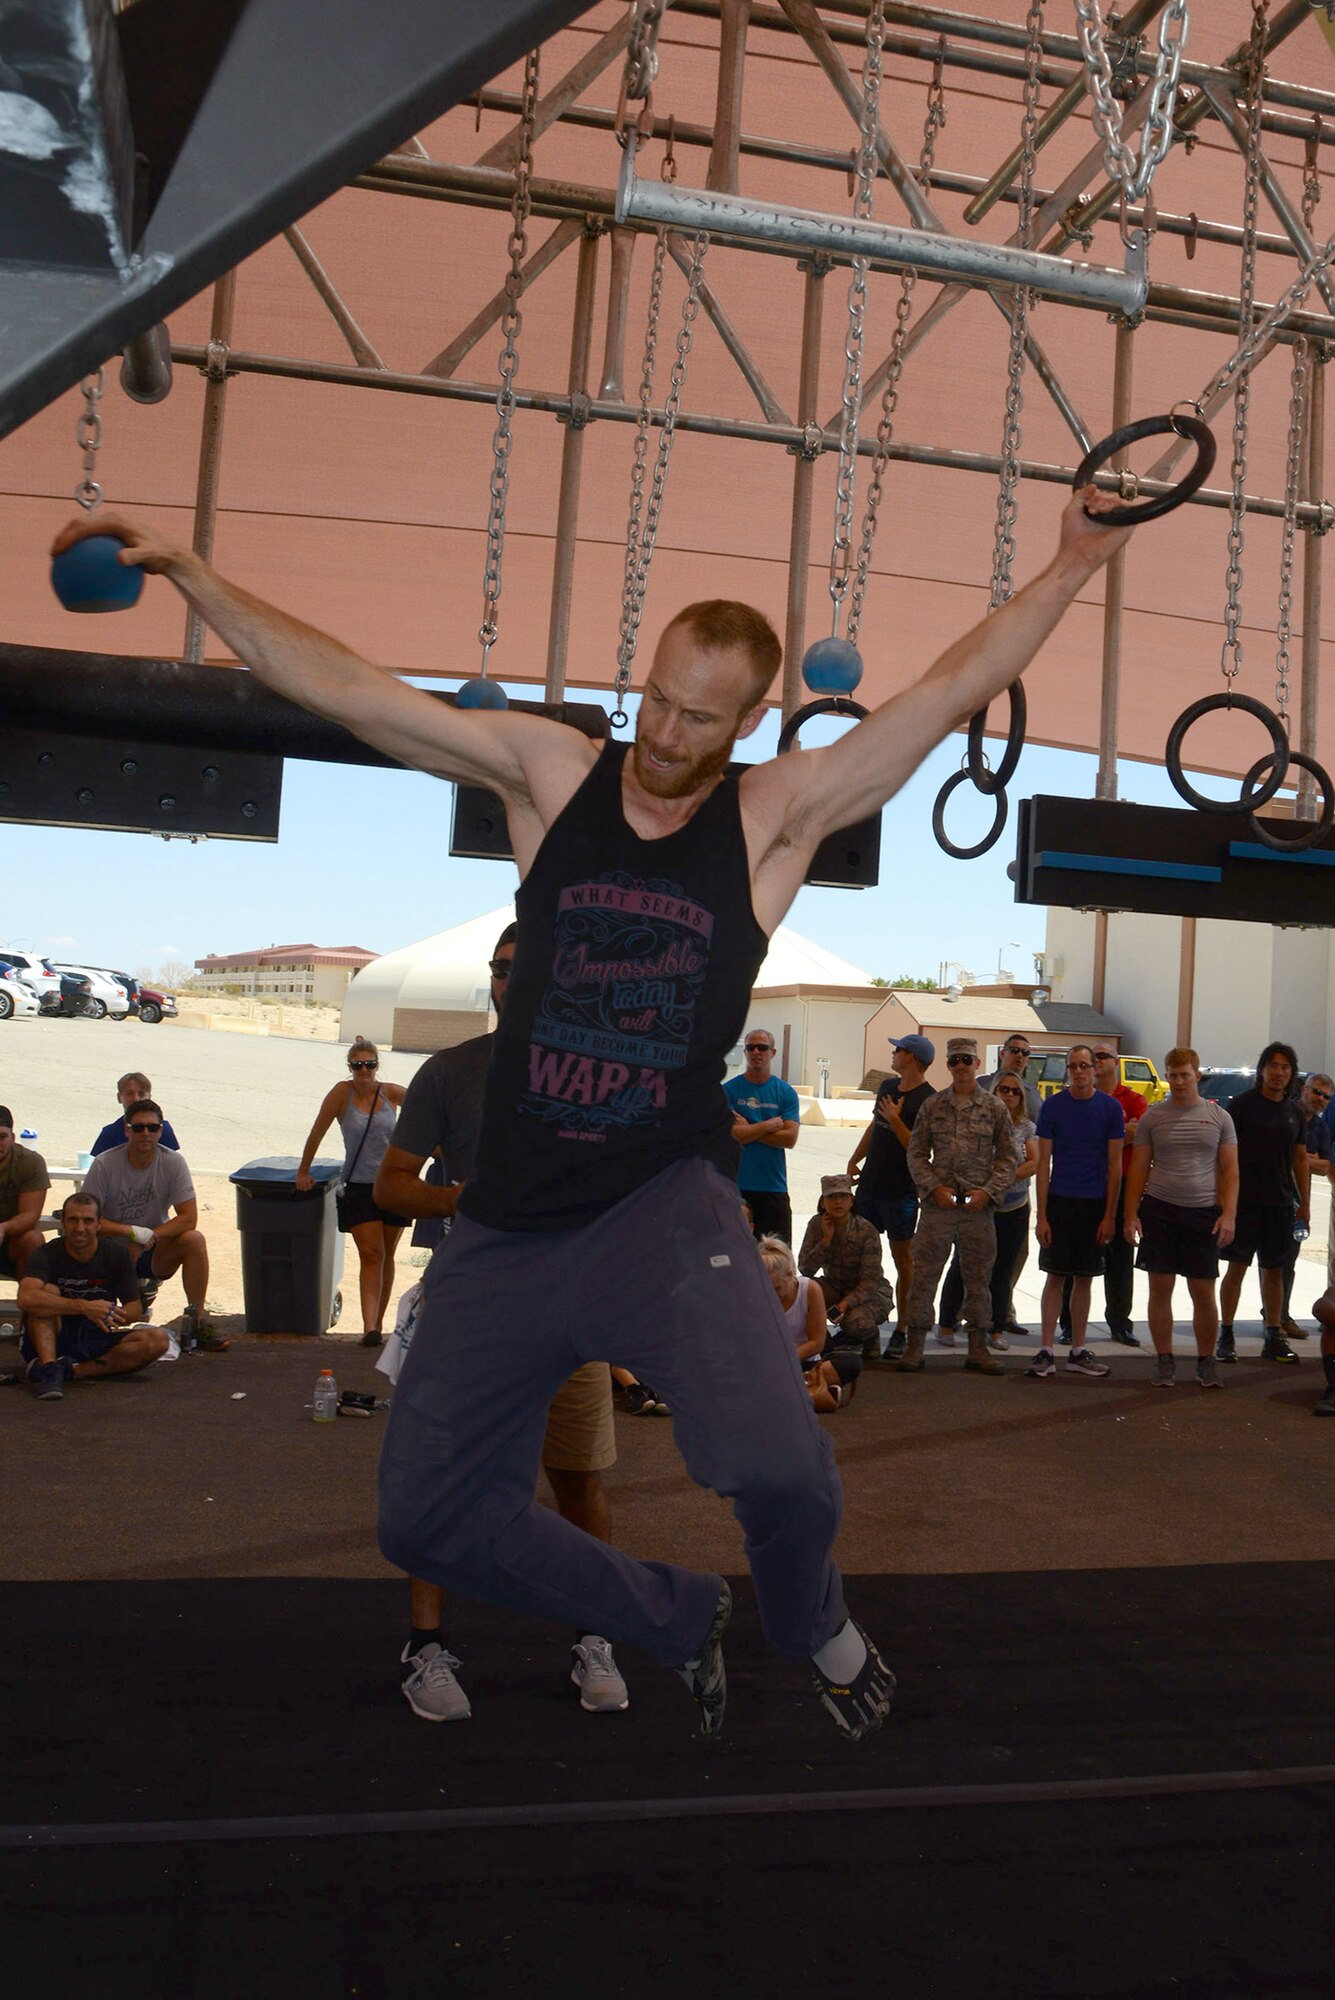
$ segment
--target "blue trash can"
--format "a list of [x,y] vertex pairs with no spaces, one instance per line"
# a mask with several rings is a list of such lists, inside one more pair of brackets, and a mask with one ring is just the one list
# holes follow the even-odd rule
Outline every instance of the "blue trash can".
[[338,1321],[344,1241],[337,1227],[335,1195],[341,1183],[342,1161],[317,1158],[310,1169],[315,1185],[308,1191],[297,1190],[294,1180],[300,1159],[293,1155],[252,1160],[229,1176],[236,1189],[237,1223],[241,1238],[243,1289],[247,1332],[320,1335]]

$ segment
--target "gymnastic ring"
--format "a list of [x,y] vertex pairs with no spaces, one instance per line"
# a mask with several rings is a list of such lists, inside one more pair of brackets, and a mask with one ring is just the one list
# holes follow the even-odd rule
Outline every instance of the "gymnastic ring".
[[[1251,815],[1276,795],[1287,772],[1290,753],[1283,725],[1274,711],[1254,698],[1229,692],[1200,699],[1187,707],[1172,726],[1165,748],[1164,765],[1174,789],[1190,805],[1202,811],[1234,815]],[[1235,707],[1261,720],[1270,732],[1273,748],[1273,774],[1255,792],[1249,793],[1245,781],[1241,797],[1237,801],[1217,800],[1199,792],[1188,782],[1182,768],[1181,749],[1187,732],[1194,722],[1208,712]],[[1261,765],[1271,760],[1262,758]]]
[[960,847],[951,841],[945,831],[944,818],[946,804],[955,790],[970,779],[968,769],[961,769],[950,776],[943,785],[933,806],[932,828],[939,847],[952,858],[969,860],[980,857],[995,845],[1005,827],[1008,815],[1008,800],[1004,789],[985,795],[993,798],[995,818],[992,827],[980,842],[970,847]]
[[827,696],[813,700],[796,710],[782,728],[777,747],[778,755],[791,750],[798,734],[807,721],[821,714],[837,714],[861,720],[870,712],[858,701],[842,696]]
[[1086,507],[1086,516],[1104,526],[1134,525],[1160,517],[1176,508],[1194,494],[1208,477],[1216,458],[1216,441],[1208,425],[1198,417],[1170,413],[1161,417],[1147,418],[1122,427],[1093,447],[1086,455],[1074,474],[1072,486],[1077,491],[1090,482],[1093,473],[1125,446],[1151,435],[1173,434],[1190,439],[1197,446],[1197,459],[1184,478],[1167,492],[1139,504],[1122,506],[1092,516]]
[[[1323,795],[1322,813],[1318,821],[1264,822],[1253,812],[1249,819],[1250,830],[1261,843],[1275,850],[1296,853],[1312,847],[1322,840],[1335,822],[1335,788],[1330,775],[1315,759],[1290,748],[1288,754],[1289,765],[1296,765],[1317,780]],[[1263,756],[1250,769],[1243,781],[1244,791],[1272,759]],[[1277,834],[1275,827],[1295,825],[1302,830],[1297,838]]]
[[1000,764],[995,771],[990,771],[984,761],[984,732],[987,710],[983,708],[970,718],[964,771],[976,788],[986,796],[992,796],[1004,789],[1015,772],[1024,746],[1027,721],[1027,703],[1022,681],[1018,679],[1008,689],[1010,704],[1008,733]]

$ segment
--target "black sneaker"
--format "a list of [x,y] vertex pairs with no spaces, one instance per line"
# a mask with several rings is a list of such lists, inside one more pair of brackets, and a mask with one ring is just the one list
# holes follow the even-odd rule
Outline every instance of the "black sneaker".
[[1335,1418],[1335,1386],[1327,1389],[1326,1396],[1313,1407],[1312,1414],[1321,1417],[1329,1416]]
[[58,1359],[51,1363],[37,1365],[29,1374],[35,1399],[43,1402],[63,1399],[64,1385],[69,1371],[65,1360]]
[[726,1676],[722,1648],[722,1638],[732,1612],[733,1602],[729,1585],[724,1581],[713,1620],[698,1654],[675,1669],[688,1687],[700,1711],[702,1736],[708,1739],[717,1736],[722,1728],[726,1699]]
[[905,1353],[907,1342],[907,1335],[904,1329],[896,1328],[892,1334],[888,1342],[882,1358],[887,1361],[895,1361]]
[[1214,1359],[1219,1362],[1229,1364],[1236,1363],[1238,1359],[1234,1335],[1231,1329],[1221,1330],[1217,1340]]
[[1016,1337],[1027,1337],[1029,1329],[1016,1321],[1013,1316],[1003,1322],[1002,1331],[1009,1335]]
[[1065,1346],[1071,1346],[1073,1342],[1073,1333],[1069,1327],[1059,1327],[1055,1343]]
[[1140,1348],[1142,1344],[1138,1337],[1129,1329],[1110,1329],[1110,1338],[1115,1343],[1134,1348]]
[[1300,1358],[1291,1347],[1281,1332],[1266,1334],[1261,1351],[1261,1358],[1268,1361],[1298,1365]]
[[895,1677],[864,1630],[850,1620],[866,1647],[866,1658],[860,1671],[849,1686],[831,1681],[812,1660],[813,1681],[820,1700],[844,1735],[854,1742],[881,1727],[889,1711],[895,1685]]

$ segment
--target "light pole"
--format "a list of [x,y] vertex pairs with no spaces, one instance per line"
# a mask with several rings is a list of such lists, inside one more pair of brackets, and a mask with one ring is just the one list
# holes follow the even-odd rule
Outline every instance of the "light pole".
[[1008,941],[998,950],[997,982],[1002,984],[1014,976],[1003,969],[1002,960],[1002,953],[1007,949],[1023,950],[1022,941]]

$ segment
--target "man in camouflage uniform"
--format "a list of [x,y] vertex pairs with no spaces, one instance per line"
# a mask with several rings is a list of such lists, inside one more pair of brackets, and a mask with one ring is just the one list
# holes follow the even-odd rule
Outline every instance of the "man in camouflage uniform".
[[922,1370],[926,1336],[932,1325],[937,1284],[953,1250],[958,1249],[964,1286],[968,1346],[965,1368],[999,1376],[1004,1368],[987,1350],[986,1337],[992,1320],[990,1282],[996,1247],[993,1210],[1014,1177],[1015,1160],[1010,1117],[1004,1101],[979,1087],[977,1042],[959,1035],[948,1040],[946,1057],[952,1084],[921,1106],[907,1150],[909,1167],[922,1200],[909,1305],[907,1349],[895,1367],[906,1372]]
[[827,1316],[836,1328],[829,1349],[870,1359],[878,1352],[878,1327],[894,1307],[893,1291],[883,1272],[880,1231],[874,1224],[853,1212],[854,1183],[846,1173],[822,1176],[820,1207],[808,1224],[798,1259],[800,1274],[817,1279],[825,1298]]

